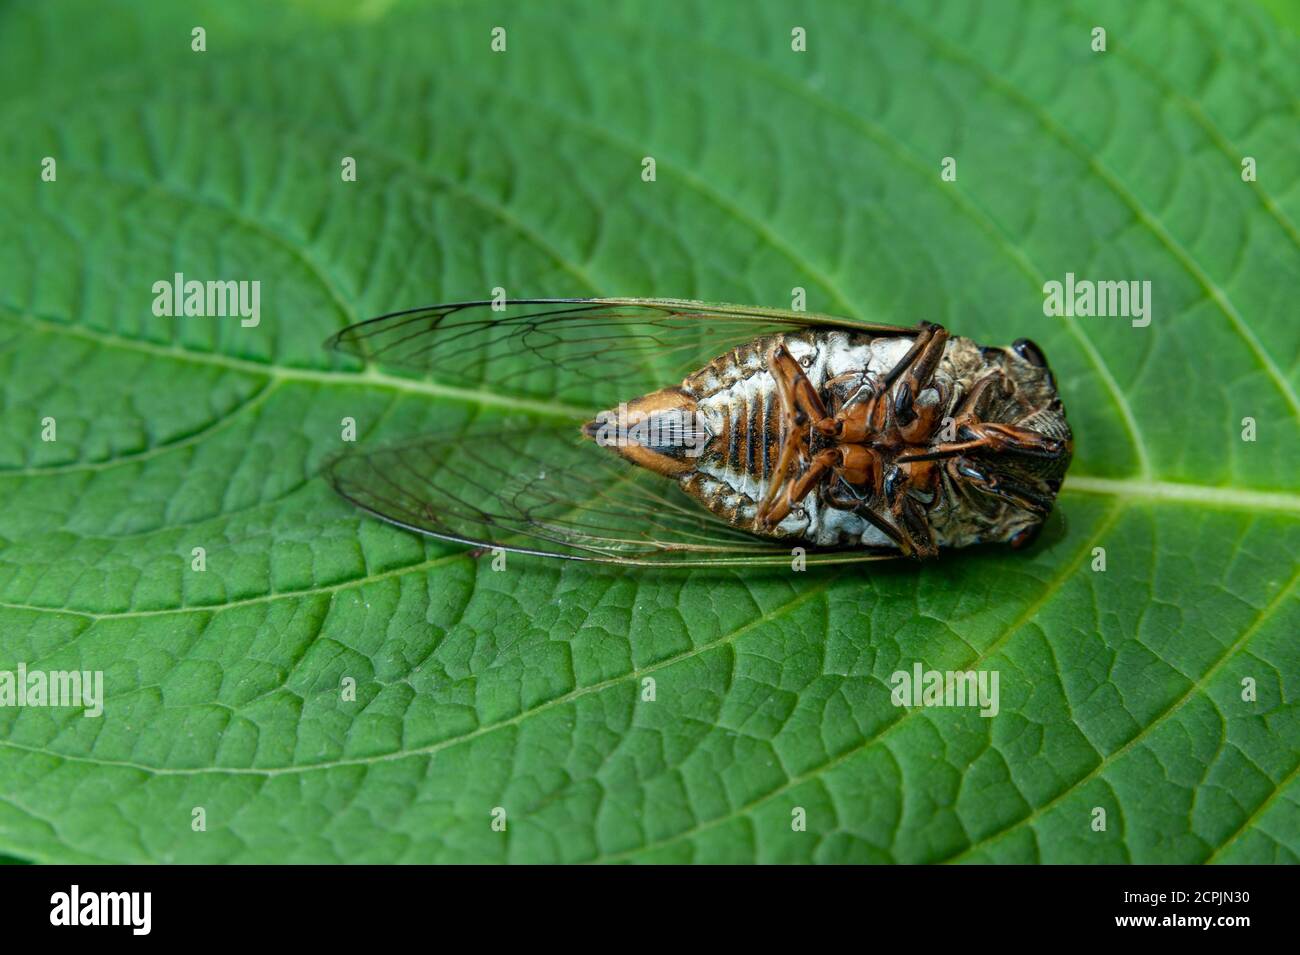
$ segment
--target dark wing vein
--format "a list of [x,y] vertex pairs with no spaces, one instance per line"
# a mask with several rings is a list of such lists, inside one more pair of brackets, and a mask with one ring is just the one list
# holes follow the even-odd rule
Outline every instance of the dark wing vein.
[[489,301],[432,306],[380,317],[345,328],[331,340],[332,347],[379,363],[429,372],[445,384],[497,389],[507,395],[555,400],[600,410],[628,397],[676,383],[718,355],[749,340],[779,331],[813,326],[837,327],[869,333],[912,334],[913,329],[848,321],[815,314],[669,300],[603,299],[595,300],[522,300],[506,302],[496,311]]

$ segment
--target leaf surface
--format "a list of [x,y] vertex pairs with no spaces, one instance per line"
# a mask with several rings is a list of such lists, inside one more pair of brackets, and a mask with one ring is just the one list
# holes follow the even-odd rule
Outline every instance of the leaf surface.
[[[201,3],[68,2],[0,5],[0,667],[104,672],[104,716],[64,708],[0,707],[0,854],[36,861],[1295,862],[1300,855],[1299,433],[1300,275],[1300,41],[1256,5],[1195,2],[776,3]],[[511,558],[506,568],[367,519],[335,497],[319,474],[350,416],[366,440],[399,439],[497,414],[536,412],[497,392],[369,369],[320,345],[345,324],[401,308],[488,297],[498,285],[515,297],[642,295],[786,306],[800,286],[811,310],[904,325],[926,318],[990,345],[1032,336],[1053,362],[1078,443],[1058,522],[1034,551],[953,553],[936,562],[782,572],[618,570]],[[1043,284],[1066,276],[1152,282],[1152,322],[1043,316]],[[261,320],[154,317],[152,285],[175,275],[261,281]],[[890,676],[914,667],[997,672],[1000,712],[893,705]],[[490,51],[492,27],[507,28],[507,52]],[[356,158],[358,181],[341,181],[342,157]],[[57,158],[57,181],[39,179],[44,156]],[[794,26],[807,30],[807,53],[790,50]],[[207,52],[191,51],[193,26],[205,26]],[[1090,49],[1096,25],[1107,28],[1107,53]]]

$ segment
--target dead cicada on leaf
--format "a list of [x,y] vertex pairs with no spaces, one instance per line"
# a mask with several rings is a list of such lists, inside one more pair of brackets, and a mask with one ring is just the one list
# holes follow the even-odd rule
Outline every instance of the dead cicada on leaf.
[[1034,539],[1051,509],[1072,455],[1072,438],[1053,377],[1040,350],[1024,338],[1009,347],[987,348],[926,322],[907,329],[779,310],[651,299],[516,300],[495,311],[490,301],[442,305],[388,315],[348,327],[331,339],[332,346],[374,362],[427,371],[440,383],[474,390],[498,404],[513,402],[539,416],[522,423],[488,422],[391,446],[351,451],[331,461],[328,472],[336,491],[363,509],[404,528],[467,544],[584,560],[709,565],[788,563],[793,547],[804,547],[808,563],[935,556],[941,548],[1002,541],[1019,548]]

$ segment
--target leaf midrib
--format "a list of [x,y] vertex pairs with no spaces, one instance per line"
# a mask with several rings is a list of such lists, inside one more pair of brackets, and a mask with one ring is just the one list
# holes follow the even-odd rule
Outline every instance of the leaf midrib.
[[[103,344],[180,361],[221,367],[233,371],[270,377],[276,382],[298,382],[352,386],[363,385],[527,413],[566,418],[578,418],[591,414],[589,408],[515,397],[481,389],[468,389],[386,374],[369,367],[364,373],[295,368],[233,357],[214,352],[201,352],[135,339],[37,315],[6,302],[0,305],[18,313],[18,318],[43,330],[71,335]],[[1133,500],[1171,501],[1223,508],[1300,513],[1300,494],[1287,491],[1193,484],[1136,478],[1119,479],[1071,473],[1063,490],[1096,495],[1111,495]],[[108,462],[82,463],[0,471],[0,478],[104,467],[152,455],[151,449]]]

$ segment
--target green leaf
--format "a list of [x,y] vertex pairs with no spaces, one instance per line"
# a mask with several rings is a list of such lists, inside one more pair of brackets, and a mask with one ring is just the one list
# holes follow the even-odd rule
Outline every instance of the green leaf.
[[[0,6],[0,342],[0,669],[103,671],[104,715],[52,707],[0,707],[0,854],[37,861],[794,861],[1293,862],[1300,858],[1300,605],[1295,592],[1299,543],[1300,153],[1295,149],[1300,42],[1257,6],[1217,2],[755,3],[259,3],[138,4],[70,1]],[[1051,532],[1028,554],[997,549],[949,554],[937,562],[795,573],[644,572],[510,558],[507,569],[361,516],[333,496],[318,472],[351,416],[366,440],[408,436],[506,404],[327,355],[320,343],[343,324],[404,307],[487,296],[498,285],[513,295],[661,295],[784,306],[802,286],[810,309],[905,324],[924,317],[990,345],[1032,336],[1052,360],[1077,438],[1077,455]],[[1066,276],[1152,282],[1152,322],[1043,316],[1043,284]],[[154,317],[152,285],[174,275],[261,281],[261,320]],[[915,666],[999,674],[1000,711],[892,705],[891,675]],[[506,27],[507,52],[490,51],[492,27]],[[1092,27],[1106,27],[1107,52],[1092,52]],[[794,26],[807,30],[807,53],[790,50]],[[357,182],[340,180],[344,156],[357,159]],[[957,159],[957,181],[940,179],[943,157]],[[1256,159],[1258,181],[1242,181],[1242,157]],[[194,26],[206,28],[206,53],[190,49]],[[57,159],[57,181],[40,179],[45,156]]]

